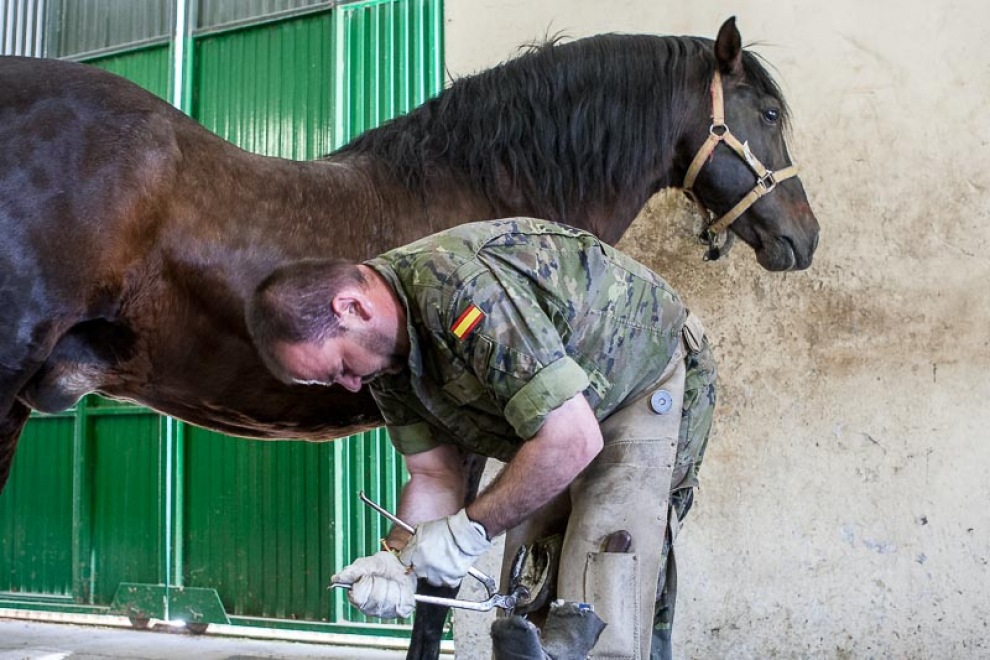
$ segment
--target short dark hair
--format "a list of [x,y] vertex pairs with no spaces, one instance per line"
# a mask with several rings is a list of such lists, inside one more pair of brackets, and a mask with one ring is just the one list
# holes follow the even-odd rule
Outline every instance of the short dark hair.
[[246,318],[250,335],[265,364],[282,381],[293,380],[276,358],[276,347],[281,344],[320,343],[326,339],[338,336],[341,332],[339,320],[331,305],[332,300],[344,286],[355,285],[365,288],[368,282],[356,264],[343,260],[304,260],[279,267],[267,276],[256,289],[247,305]]

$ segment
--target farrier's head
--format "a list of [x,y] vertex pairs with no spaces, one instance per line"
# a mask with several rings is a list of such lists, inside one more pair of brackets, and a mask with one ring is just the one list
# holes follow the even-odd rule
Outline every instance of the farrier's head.
[[280,267],[270,274],[257,288],[248,304],[246,315],[250,334],[265,364],[276,377],[287,383],[341,385],[351,391],[358,391],[362,384],[382,373],[399,371],[403,360],[396,350],[396,337],[382,331],[373,283],[363,267],[341,260],[307,260]]

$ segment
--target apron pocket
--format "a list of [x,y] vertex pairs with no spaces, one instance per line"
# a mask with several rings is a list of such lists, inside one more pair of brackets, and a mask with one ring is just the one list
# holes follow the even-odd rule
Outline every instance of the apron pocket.
[[637,656],[640,646],[638,631],[638,621],[640,609],[639,596],[640,591],[637,555],[630,553],[589,553],[586,567],[584,591],[586,601],[594,606],[596,614],[608,624],[592,652],[591,658],[606,660],[632,660]]

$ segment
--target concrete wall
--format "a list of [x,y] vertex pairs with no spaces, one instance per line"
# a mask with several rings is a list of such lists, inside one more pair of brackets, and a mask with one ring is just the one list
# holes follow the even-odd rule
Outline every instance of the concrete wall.
[[[698,502],[679,542],[683,560],[675,640],[678,658],[813,657],[990,658],[990,296],[990,47],[990,4],[971,2],[809,2],[661,3],[656,0],[592,1],[450,0],[447,4],[447,65],[454,74],[470,73],[511,56],[518,45],[561,30],[573,36],[615,31],[714,36],[722,20],[735,11],[744,40],[774,63],[795,115],[789,145],[823,229],[820,249],[810,271],[785,275],[763,272],[743,244],[723,263],[705,264],[691,236],[696,219],[679,194],[658,195],[619,245],[670,280],[707,323],[721,361],[721,401]],[[476,617],[460,616],[462,632],[484,630]],[[485,657],[481,646],[461,644],[461,658]]]

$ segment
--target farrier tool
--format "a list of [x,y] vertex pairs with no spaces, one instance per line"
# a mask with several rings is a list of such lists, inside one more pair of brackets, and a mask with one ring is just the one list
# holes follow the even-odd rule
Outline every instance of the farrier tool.
[[[511,594],[499,594],[494,578],[472,566],[467,573],[477,580],[485,587],[488,597],[485,601],[474,601],[419,594],[414,595],[416,602],[451,607],[476,611],[489,611],[496,607],[503,609],[511,614],[519,602],[528,598],[530,592],[524,587],[519,587]],[[362,501],[390,521],[411,534],[415,534],[415,528],[369,499],[361,490],[358,495]],[[341,583],[331,583],[330,588],[350,589],[352,585]]]

